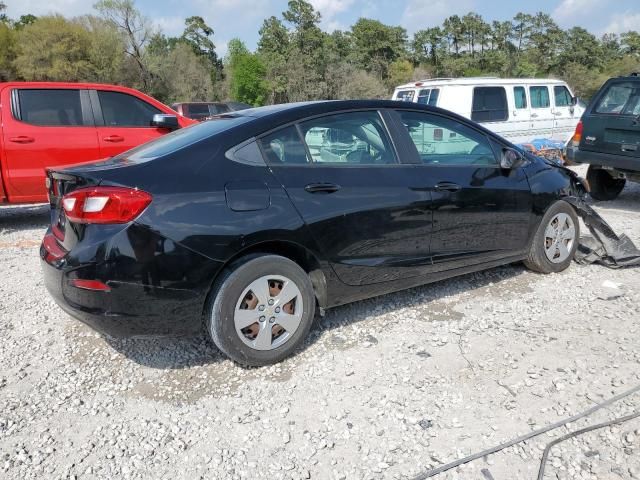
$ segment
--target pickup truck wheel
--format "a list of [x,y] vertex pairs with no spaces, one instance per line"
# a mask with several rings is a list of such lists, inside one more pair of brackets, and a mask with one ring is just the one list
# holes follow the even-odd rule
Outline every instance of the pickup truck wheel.
[[565,270],[571,263],[578,245],[579,237],[579,222],[574,208],[568,203],[564,201],[558,201],[548,208],[530,244],[529,254],[523,263],[530,269],[542,273],[555,273]]
[[622,191],[626,183],[626,179],[615,178],[610,175],[608,171],[603,169],[592,166],[589,166],[587,174],[587,180],[591,189],[590,194],[595,200],[606,201],[615,199]]

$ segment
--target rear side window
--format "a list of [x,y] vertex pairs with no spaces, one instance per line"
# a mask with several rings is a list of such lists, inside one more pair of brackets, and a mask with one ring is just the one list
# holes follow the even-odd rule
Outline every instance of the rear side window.
[[527,103],[526,90],[523,86],[515,86],[514,89],[515,109],[526,109],[528,105]]
[[546,86],[532,86],[530,88],[531,108],[550,108],[549,90]]
[[565,86],[554,86],[555,106],[558,107],[564,107],[571,106],[572,102],[572,97],[568,90]]
[[399,91],[396,96],[396,100],[412,102],[414,98],[415,94],[415,90],[407,90],[403,91]]
[[27,89],[18,91],[18,104],[16,107],[16,113],[19,120],[33,125],[44,126],[78,126],[83,125],[80,91],[75,89],[60,89],[56,90],[52,89]]
[[149,127],[154,115],[162,112],[158,109],[150,104],[131,95],[119,92],[105,91],[98,91],[98,96],[102,111],[105,126],[122,127]]
[[506,92],[503,87],[474,87],[472,114],[471,119],[477,122],[485,122],[504,121],[508,119],[508,107],[507,103]]
[[437,102],[439,95],[439,89],[424,89],[419,91],[417,103],[426,105],[435,106]]
[[366,111],[331,115],[307,121],[299,124],[308,149],[314,163],[319,164],[331,164],[336,166],[347,165],[380,165],[396,163],[395,156],[378,111]]
[[440,116],[422,112],[399,111],[401,118],[414,144],[423,163],[431,165],[464,165],[495,166],[497,162],[492,148],[486,136],[455,120]]
[[623,82],[611,84],[606,91],[598,101],[595,107],[594,112],[602,114],[635,115],[640,115],[640,82]]
[[260,142],[265,156],[266,163],[274,165],[302,165],[309,164],[309,160],[306,153],[305,147],[301,140],[296,127],[290,126],[260,138]]

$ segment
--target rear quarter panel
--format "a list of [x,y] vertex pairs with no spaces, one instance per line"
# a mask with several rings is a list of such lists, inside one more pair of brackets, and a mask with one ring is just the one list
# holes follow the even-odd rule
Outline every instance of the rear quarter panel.
[[3,112],[10,107],[3,102],[4,95],[3,92],[6,87],[0,86],[0,204],[8,201],[7,193],[5,192],[4,183],[4,171],[6,163],[4,154],[3,135],[3,125],[4,123]]

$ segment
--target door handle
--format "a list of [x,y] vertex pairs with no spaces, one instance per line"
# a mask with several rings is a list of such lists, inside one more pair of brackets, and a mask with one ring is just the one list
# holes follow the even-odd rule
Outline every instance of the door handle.
[[305,190],[309,193],[333,193],[341,189],[340,185],[329,183],[312,183],[305,186]]
[[536,113],[531,113],[531,118],[538,118],[538,114]]
[[455,183],[451,182],[440,182],[434,186],[435,191],[440,191],[455,192],[459,191],[463,188],[461,186]]
[[554,115],[558,116],[562,116],[564,114],[561,112],[554,112]]
[[106,142],[116,143],[124,141],[124,137],[117,135],[109,135],[111,136],[103,137],[103,140]]
[[23,144],[33,143],[36,140],[32,137],[26,136],[20,135],[22,136],[10,137],[9,139],[11,142]]

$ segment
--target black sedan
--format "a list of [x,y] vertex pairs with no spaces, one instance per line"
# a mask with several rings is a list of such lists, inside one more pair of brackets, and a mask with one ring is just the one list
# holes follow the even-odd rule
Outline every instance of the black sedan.
[[63,309],[98,330],[114,336],[195,334],[204,326],[217,346],[233,360],[246,365],[265,365],[283,360],[303,342],[317,311],[350,302],[520,260],[538,272],[559,272],[569,266],[579,241],[579,222],[573,209],[563,198],[585,194],[582,183],[572,172],[525,153],[489,131],[453,113],[423,105],[383,101],[336,101],[281,105],[235,112],[170,134],[104,162],[47,173],[52,222],[40,248],[46,286]]

